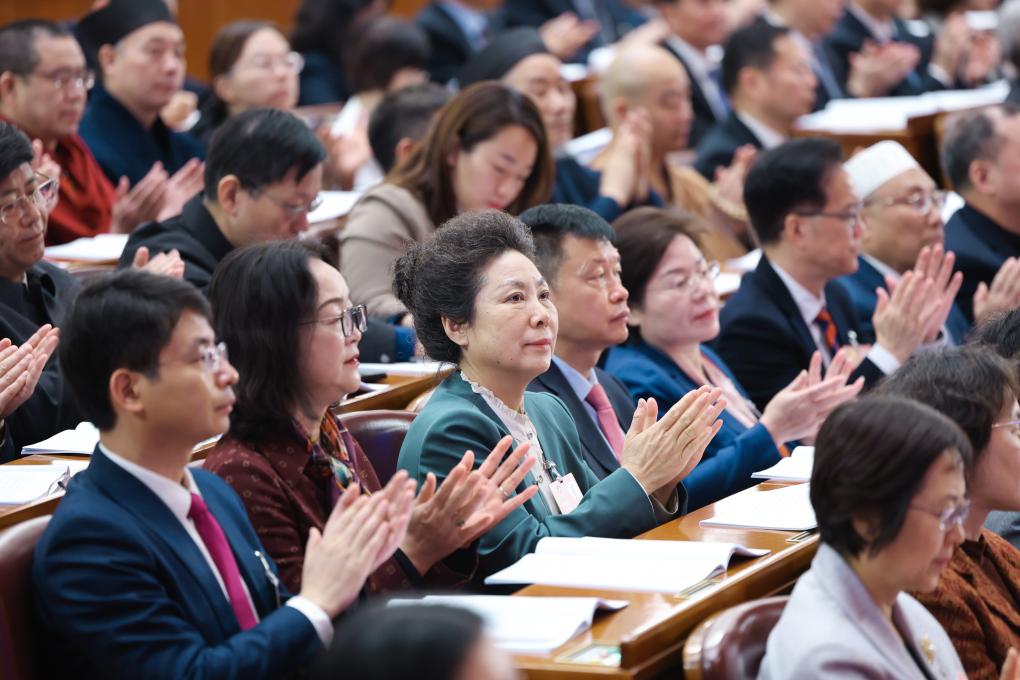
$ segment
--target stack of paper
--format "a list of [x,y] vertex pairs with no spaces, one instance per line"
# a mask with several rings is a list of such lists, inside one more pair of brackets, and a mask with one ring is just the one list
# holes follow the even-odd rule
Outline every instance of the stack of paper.
[[129,234],[114,234],[105,233],[87,238],[80,238],[68,243],[45,248],[45,257],[48,259],[98,263],[103,262],[114,262],[118,261],[128,240]]
[[616,611],[626,606],[628,602],[593,598],[464,595],[460,596],[429,596],[416,600],[392,600],[389,605],[436,604],[467,609],[477,614],[483,619],[487,633],[497,646],[509,652],[524,654],[546,654],[563,645],[577,634],[590,627],[596,610]]
[[533,583],[569,587],[633,591],[676,593],[725,571],[733,554],[755,557],[767,554],[769,550],[752,550],[738,544],[655,540],[629,540],[588,537],[576,538],[548,537],[540,540],[535,552],[527,555],[513,565],[486,578],[485,584],[496,585]]
[[790,456],[783,458],[777,463],[771,467],[752,474],[752,478],[794,482],[808,482],[812,473],[814,452],[814,446],[798,446],[792,452]]
[[309,213],[307,217],[309,224],[314,224],[338,218],[347,215],[361,196],[361,192],[349,191],[322,191],[319,195],[323,203],[315,210]]
[[0,505],[21,505],[49,496],[64,489],[70,477],[69,466],[62,464],[52,464],[48,465],[0,465]]
[[383,363],[360,363],[359,372],[364,375],[382,374],[419,377],[437,375],[444,367],[443,362],[429,361],[413,361],[411,362]]
[[817,523],[809,496],[809,484],[798,484],[769,491],[759,491],[752,489],[736,494],[716,503],[715,517],[700,521],[701,526],[718,526],[751,529],[794,531],[804,531],[816,528]]
[[[99,431],[91,422],[83,421],[73,430],[65,430],[47,439],[35,444],[27,445],[22,448],[22,455],[44,454],[57,455],[91,455],[99,442]],[[217,441],[221,435],[217,435],[197,444],[194,448],[197,450]]]

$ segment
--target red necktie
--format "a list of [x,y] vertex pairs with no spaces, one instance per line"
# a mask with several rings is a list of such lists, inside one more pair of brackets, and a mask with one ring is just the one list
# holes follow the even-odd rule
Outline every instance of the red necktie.
[[257,618],[244,588],[236,561],[221,527],[200,496],[192,493],[188,518],[192,520],[216,567],[224,583],[230,603],[242,631],[252,628],[257,624]]
[[830,314],[824,306],[818,313],[815,321],[821,332],[825,345],[829,351],[830,356],[834,356],[838,350],[837,331],[836,326]]
[[600,429],[613,450],[618,460],[622,452],[625,439],[625,435],[618,421],[615,413],[603,387],[595,383],[584,400],[595,409]]

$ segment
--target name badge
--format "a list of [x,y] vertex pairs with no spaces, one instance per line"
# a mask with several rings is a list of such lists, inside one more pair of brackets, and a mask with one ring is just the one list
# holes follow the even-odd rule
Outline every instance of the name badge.
[[567,514],[577,508],[583,496],[572,473],[570,473],[551,482],[550,488],[561,514]]

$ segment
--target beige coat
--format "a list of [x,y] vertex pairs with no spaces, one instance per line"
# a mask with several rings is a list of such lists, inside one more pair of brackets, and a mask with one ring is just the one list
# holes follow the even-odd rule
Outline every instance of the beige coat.
[[392,292],[393,268],[396,260],[405,253],[409,245],[423,240],[435,231],[435,226],[428,216],[424,205],[407,190],[393,184],[383,183],[366,193],[356,204],[340,234],[340,257],[341,271],[349,285],[352,303],[366,305],[371,315],[384,317],[404,313],[405,308]]

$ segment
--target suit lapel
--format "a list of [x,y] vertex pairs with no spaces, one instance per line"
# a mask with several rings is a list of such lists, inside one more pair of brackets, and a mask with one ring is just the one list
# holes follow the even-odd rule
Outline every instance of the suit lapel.
[[447,11],[437,4],[432,5],[437,22],[436,20],[436,27],[443,33],[454,40],[462,54],[466,58],[471,56],[474,51],[467,37],[463,32],[458,24]]
[[[140,525],[154,543],[160,544],[180,561],[180,568],[173,570],[175,579],[192,579],[206,598],[208,611],[212,611],[224,639],[239,631],[236,616],[209,565],[192,538],[169,508],[141,482],[107,458],[97,446],[93,454],[88,470],[90,481],[111,500],[137,518]],[[187,603],[187,609],[200,610],[204,608],[194,603]]]
[[791,294],[771,265],[766,257],[762,257],[755,274],[759,277],[768,296],[777,306],[786,319],[793,334],[796,338],[802,349],[808,357],[817,349],[815,342]]

